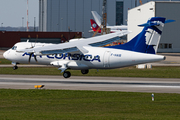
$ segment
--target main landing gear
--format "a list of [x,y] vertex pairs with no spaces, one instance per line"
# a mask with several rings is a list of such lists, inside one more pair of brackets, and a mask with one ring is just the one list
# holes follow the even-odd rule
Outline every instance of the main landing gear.
[[17,68],[19,67],[15,65],[14,67],[13,65],[13,70],[19,69]]
[[68,71],[65,71],[63,74],[64,79],[65,78],[69,78],[71,75],[72,74]]
[[88,69],[86,70],[81,70],[81,73],[84,74],[88,74],[89,70]]
[[[65,78],[69,78],[71,75],[72,74],[68,71],[64,71],[63,76]],[[86,70],[81,70],[81,73],[84,74],[88,74],[89,70],[88,69]]]

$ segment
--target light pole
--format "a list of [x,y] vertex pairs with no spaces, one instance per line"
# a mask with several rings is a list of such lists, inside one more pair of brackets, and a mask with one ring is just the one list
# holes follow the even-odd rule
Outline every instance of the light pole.
[[1,27],[3,27],[3,23],[1,23]]
[[36,17],[34,17],[34,31],[36,31]]
[[22,17],[22,30],[23,32],[23,27],[24,21],[24,17]]

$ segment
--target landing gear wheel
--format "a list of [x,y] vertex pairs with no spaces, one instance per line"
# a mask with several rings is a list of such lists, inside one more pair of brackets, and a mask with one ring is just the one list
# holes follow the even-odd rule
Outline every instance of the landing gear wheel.
[[13,66],[13,70],[19,69],[18,68],[18,66]]
[[88,69],[86,70],[81,70],[81,73],[84,74],[88,74],[89,70]]
[[65,71],[63,74],[64,79],[65,78],[69,78],[71,75],[72,74],[68,71]]

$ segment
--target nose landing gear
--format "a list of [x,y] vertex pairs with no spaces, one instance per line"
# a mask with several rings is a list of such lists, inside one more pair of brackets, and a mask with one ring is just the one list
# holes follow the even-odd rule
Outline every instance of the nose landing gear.
[[19,67],[15,65],[14,67],[13,65],[13,70],[19,69],[17,68]]
[[17,64],[18,64],[20,63],[13,62],[10,64],[15,65],[13,66],[13,70],[19,69],[18,68]]

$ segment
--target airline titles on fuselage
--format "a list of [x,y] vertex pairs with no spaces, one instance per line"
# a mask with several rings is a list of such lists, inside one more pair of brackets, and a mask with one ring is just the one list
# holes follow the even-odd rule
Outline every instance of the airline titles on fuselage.
[[[101,56],[97,55],[93,56],[89,54],[83,55],[85,54],[80,54],[76,53],[78,54],[74,53],[76,54],[66,53],[62,53],[64,54],[58,54],[50,55],[46,55],[47,58],[52,59],[60,59],[64,60],[64,59],[68,58],[68,60],[77,60],[82,61],[80,60],[89,61],[96,61],[101,62],[100,57]],[[22,56],[31,55],[28,53],[24,53]],[[41,54],[39,57],[42,58]],[[34,56],[33,54],[32,57]]]
[[[60,59],[64,60],[64,59],[68,58],[68,60],[77,60],[82,61],[80,60],[89,61],[96,61],[101,62],[100,57],[101,56],[97,55],[94,56],[90,54],[85,54],[87,55],[75,53],[75,54],[68,53],[64,53],[62,54],[58,54],[50,55],[46,55],[47,58],[52,59]],[[115,54],[111,53],[111,56],[120,57],[121,57],[121,54]],[[31,55],[28,53],[24,53],[22,56]],[[42,58],[41,54],[39,57]],[[34,57],[34,55],[31,56]]]

